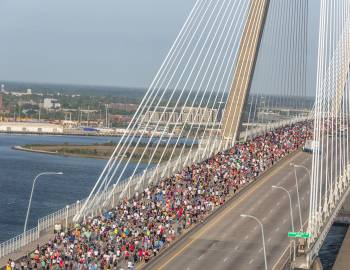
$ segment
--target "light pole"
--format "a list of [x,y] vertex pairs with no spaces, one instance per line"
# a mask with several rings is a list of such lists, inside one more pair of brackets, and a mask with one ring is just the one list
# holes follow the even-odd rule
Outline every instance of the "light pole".
[[66,205],[66,211],[65,226],[65,231],[68,232],[68,217],[69,205]]
[[[293,233],[295,231],[294,226],[293,216],[292,205],[291,195],[289,191],[283,187],[279,186],[272,186],[272,188],[279,189],[287,193],[288,197],[289,197],[290,207],[290,213],[291,217],[292,229]],[[294,244],[294,259],[295,257],[295,243],[293,240]]]
[[283,187],[279,186],[272,186],[272,188],[283,190],[285,192],[286,192],[289,198],[290,206],[290,210],[291,220],[292,226],[292,230],[295,231],[294,228],[293,214],[292,207],[292,203],[291,196],[289,191]]
[[117,185],[115,184],[113,184],[112,195],[112,205],[113,203],[112,208],[115,206],[115,190]]
[[263,245],[264,256],[265,270],[269,269],[267,267],[267,265],[266,250],[265,246],[264,231],[262,222],[257,218],[256,217],[251,215],[241,214],[240,216],[244,218],[249,218],[253,219],[260,225],[261,229]]
[[24,227],[24,233],[26,232],[27,224],[29,216],[30,210],[32,199],[33,194],[34,190],[35,184],[38,178],[43,175],[61,175],[64,173],[62,172],[44,172],[40,173],[35,177],[33,181],[32,188],[30,196],[29,204],[28,204],[26,217]]
[[305,166],[296,164],[290,163],[290,165],[295,167],[296,168],[302,168],[306,170],[310,178],[311,178],[311,174],[310,170],[306,167]]
[[[302,218],[301,209],[301,205],[300,201],[299,188],[297,175],[296,170],[297,167],[301,167],[299,166],[298,166],[292,163],[289,164],[291,165],[292,167],[293,165],[295,178],[296,184],[297,197],[298,203],[299,213],[300,225],[300,229],[302,232],[303,228]],[[306,167],[304,168],[308,170]]]
[[[309,174],[308,175],[311,182],[311,173],[310,169],[309,169],[305,166],[291,163],[292,166],[293,164],[294,168],[301,168],[305,170],[307,170],[305,171]],[[298,193],[299,209],[300,211],[300,201],[299,196],[299,192],[297,189]],[[302,224],[304,223],[301,223],[301,230],[302,228],[303,225]],[[295,178],[296,176],[296,171],[295,173]]]

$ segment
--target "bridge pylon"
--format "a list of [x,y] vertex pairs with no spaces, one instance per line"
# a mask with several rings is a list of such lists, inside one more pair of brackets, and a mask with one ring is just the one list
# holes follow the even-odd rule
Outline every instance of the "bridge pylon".
[[239,133],[242,115],[253,77],[254,71],[264,28],[270,0],[251,0],[245,25],[239,47],[238,56],[234,73],[233,80],[223,116],[221,133],[223,139],[233,143],[236,139]]

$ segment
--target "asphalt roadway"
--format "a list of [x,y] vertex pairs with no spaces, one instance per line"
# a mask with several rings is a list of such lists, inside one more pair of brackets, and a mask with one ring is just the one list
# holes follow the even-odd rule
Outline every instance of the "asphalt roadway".
[[[246,218],[242,218],[240,214],[247,214],[255,216],[262,221],[264,228],[268,269],[280,269],[280,265],[290,252],[290,240],[287,236],[288,232],[292,230],[289,199],[287,193],[281,190],[272,188],[273,185],[285,187],[291,194],[294,225],[297,232],[300,228],[299,208],[297,201],[296,183],[293,168],[289,163],[301,164],[311,169],[312,154],[298,152],[283,160],[252,185],[229,201],[215,214],[204,223],[190,232],[173,245],[147,264],[138,265],[137,269],[201,270],[212,269],[227,269],[250,270],[265,269],[264,261],[261,228],[256,221]],[[297,174],[302,212],[302,224],[307,220],[309,200],[309,178],[305,169],[297,168]]]

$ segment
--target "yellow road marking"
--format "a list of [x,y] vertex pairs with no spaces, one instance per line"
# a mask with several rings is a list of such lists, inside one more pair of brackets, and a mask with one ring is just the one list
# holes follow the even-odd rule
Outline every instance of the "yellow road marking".
[[[210,229],[220,221],[231,211],[235,208],[244,200],[259,188],[266,182],[270,180],[270,176],[278,172],[288,164],[290,159],[287,159],[284,163],[279,166],[266,174],[263,179],[262,179],[257,183],[249,190],[239,198],[236,201],[232,202],[232,205],[223,210],[217,217],[208,224],[207,224],[197,232],[194,235],[191,240],[173,255],[157,269],[161,270],[166,266],[173,260],[182,253],[197,240]],[[300,152],[290,158],[294,159],[302,153]],[[135,269],[139,269],[144,265],[140,265]]]

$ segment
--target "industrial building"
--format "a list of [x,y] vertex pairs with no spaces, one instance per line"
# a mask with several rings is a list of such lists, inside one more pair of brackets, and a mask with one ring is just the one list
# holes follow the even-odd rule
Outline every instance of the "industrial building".
[[218,114],[218,110],[214,109],[195,107],[183,107],[178,109],[168,108],[165,111],[163,107],[158,107],[157,111],[149,111],[144,114],[144,122],[156,123],[159,122],[160,124],[173,123],[186,124],[184,123],[204,125],[205,124],[214,124],[217,122]]
[[61,108],[61,104],[55,99],[49,98],[44,98],[44,101],[42,107],[45,109],[59,109]]
[[13,133],[55,133],[53,134],[59,133],[59,134],[63,133],[63,126],[61,125],[52,124],[48,123],[28,122],[0,122],[0,132]]

